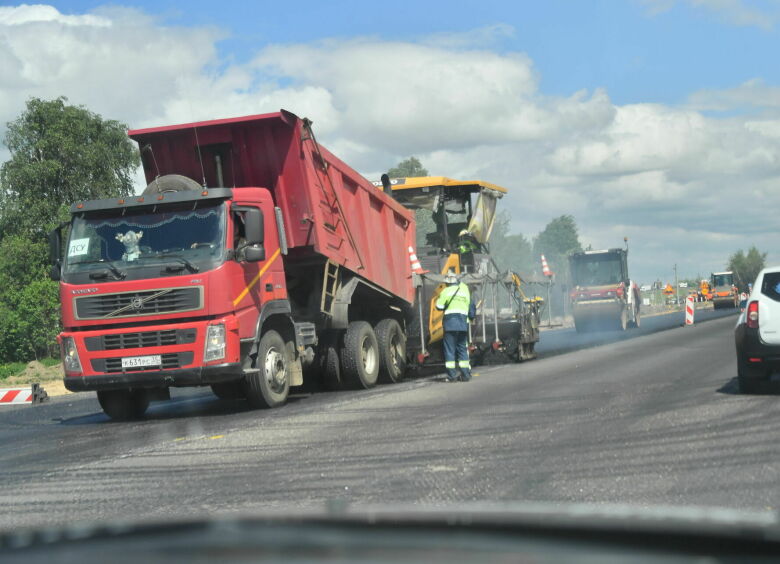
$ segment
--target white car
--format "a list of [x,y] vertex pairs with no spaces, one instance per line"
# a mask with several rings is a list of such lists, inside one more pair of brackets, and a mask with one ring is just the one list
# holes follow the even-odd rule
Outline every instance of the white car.
[[640,287],[640,291],[649,291],[651,290],[651,286],[649,285],[643,285]]
[[754,283],[744,311],[740,314],[735,330],[735,338],[739,386],[742,392],[753,392],[762,391],[769,383],[773,374],[780,371],[780,266],[764,268],[758,275]]

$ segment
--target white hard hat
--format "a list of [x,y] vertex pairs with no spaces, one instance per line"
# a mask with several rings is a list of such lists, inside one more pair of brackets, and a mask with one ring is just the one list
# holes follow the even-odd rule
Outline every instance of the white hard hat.
[[461,236],[459,237],[465,236],[469,234],[469,231],[466,229],[464,229],[460,231],[458,235]]
[[458,283],[458,279],[457,275],[453,272],[449,271],[445,277],[445,283],[450,284],[456,284]]

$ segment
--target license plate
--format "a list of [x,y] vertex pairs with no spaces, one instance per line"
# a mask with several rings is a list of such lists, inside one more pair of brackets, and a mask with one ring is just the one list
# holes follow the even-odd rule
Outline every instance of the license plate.
[[161,366],[161,355],[149,355],[151,356],[127,357],[122,359],[122,369],[131,368]]

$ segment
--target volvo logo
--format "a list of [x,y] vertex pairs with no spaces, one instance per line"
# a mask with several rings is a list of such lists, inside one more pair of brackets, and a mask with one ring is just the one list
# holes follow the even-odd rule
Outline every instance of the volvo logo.
[[136,310],[140,310],[143,307],[144,301],[141,297],[136,297],[132,300],[131,304],[132,308]]

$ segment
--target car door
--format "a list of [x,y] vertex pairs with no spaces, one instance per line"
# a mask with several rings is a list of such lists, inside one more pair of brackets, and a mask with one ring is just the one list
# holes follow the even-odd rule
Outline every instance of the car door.
[[775,345],[780,344],[780,271],[764,272],[756,279],[754,291],[758,298],[759,304],[759,334],[762,341],[768,344]]

